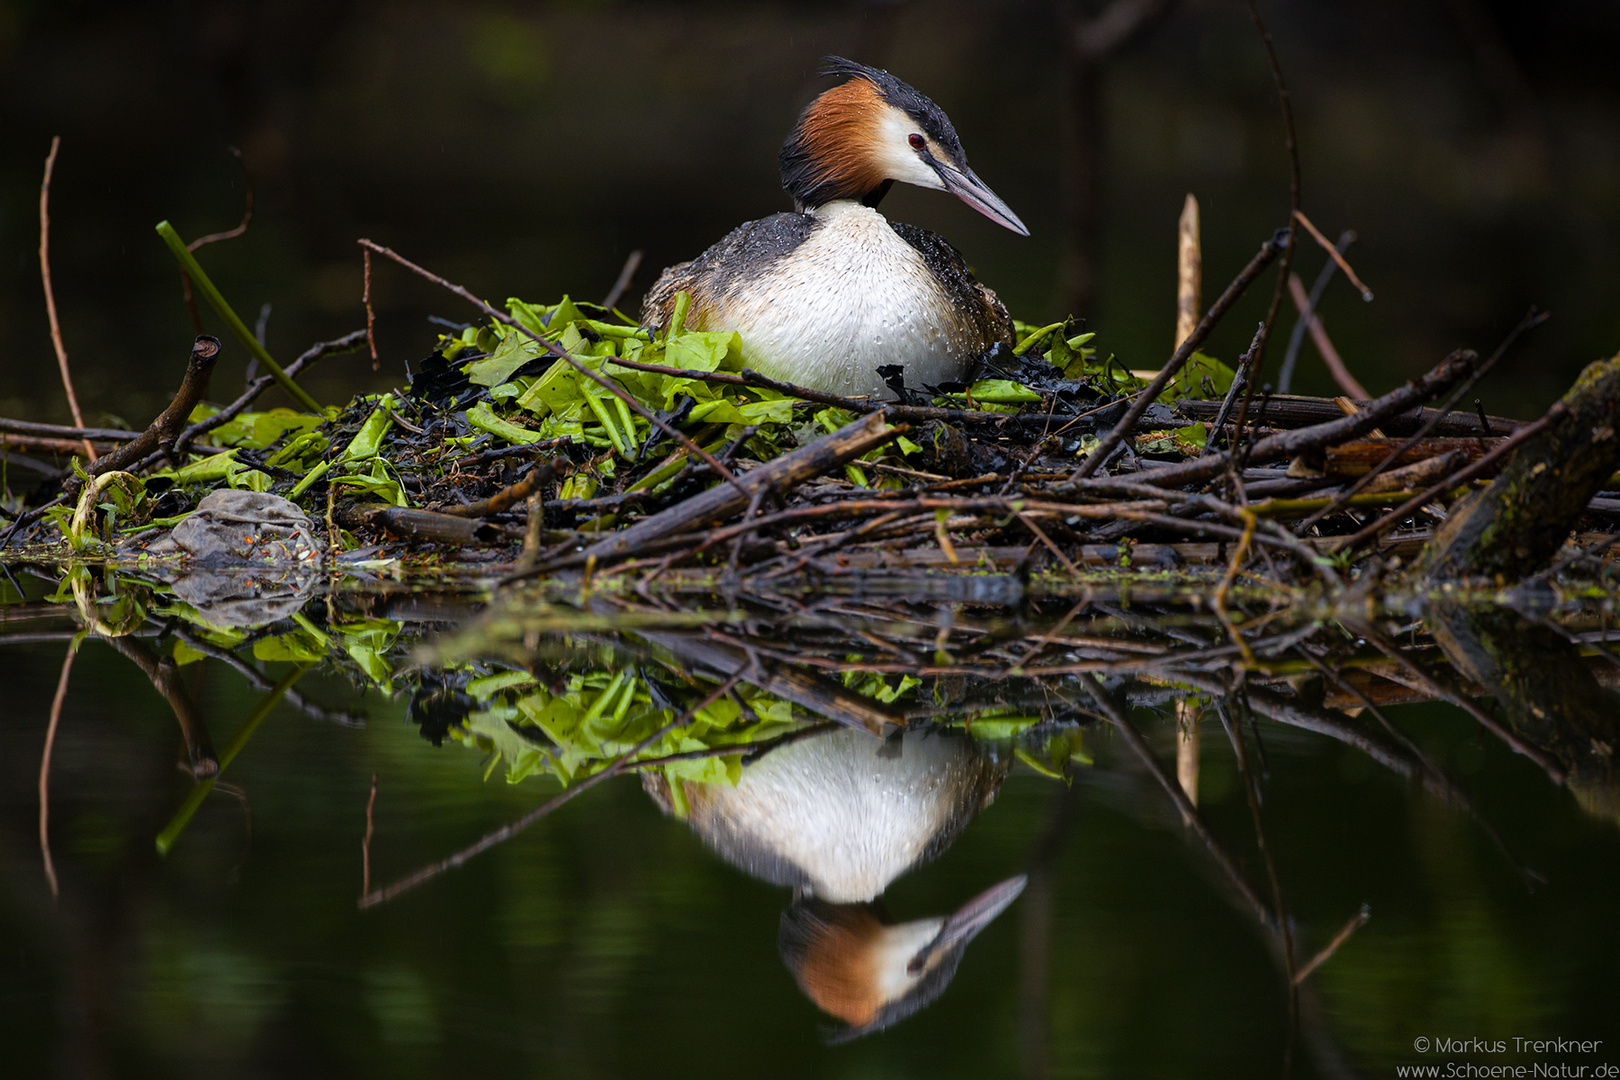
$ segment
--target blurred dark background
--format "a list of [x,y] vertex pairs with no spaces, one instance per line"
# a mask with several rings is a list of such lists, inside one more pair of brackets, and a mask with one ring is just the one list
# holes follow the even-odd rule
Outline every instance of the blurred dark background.
[[[794,116],[818,87],[818,58],[836,52],[892,69],[951,114],[976,169],[1030,225],[1032,238],[1015,237],[941,194],[896,188],[882,209],[947,235],[1020,318],[1041,322],[1073,310],[1132,368],[1162,364],[1174,329],[1175,220],[1188,190],[1203,202],[1206,297],[1219,291],[1288,210],[1288,168],[1270,71],[1242,0],[911,0],[907,2],[483,2],[11,0],[0,4],[0,337],[0,415],[65,420],[38,276],[37,188],[52,135],[63,136],[52,196],[52,261],[64,334],[88,420],[114,414],[143,425],[171,396],[193,332],[171,260],[151,228],[166,217],[188,238],[234,226],[243,211],[244,173],[225,148],[238,146],[256,184],[257,211],[245,237],[204,249],[200,259],[248,322],[269,302],[268,343],[279,359],[363,324],[358,236],[379,240],[492,299],[602,298],[631,249],[647,252],[626,310],[664,264],[694,255],[738,222],[785,208],[774,155]],[[1533,302],[1555,314],[1483,389],[1487,409],[1520,416],[1544,407],[1584,364],[1620,346],[1620,72],[1620,5],[1600,0],[1265,0],[1297,114],[1306,210],[1327,234],[1357,229],[1351,260],[1378,296],[1370,305],[1337,281],[1321,311],[1349,367],[1375,394],[1424,369],[1457,344],[1488,351]],[[434,340],[426,316],[471,317],[459,301],[386,266],[375,280],[383,370],[356,356],[327,361],[308,381],[320,399],[395,384]],[[1212,351],[1229,360],[1242,350],[1270,292],[1269,279],[1213,339]],[[1295,389],[1333,392],[1308,343]],[[241,385],[241,349],[216,374],[216,399]],[[1316,248],[1301,249],[1300,272],[1308,284],[1323,260]]]

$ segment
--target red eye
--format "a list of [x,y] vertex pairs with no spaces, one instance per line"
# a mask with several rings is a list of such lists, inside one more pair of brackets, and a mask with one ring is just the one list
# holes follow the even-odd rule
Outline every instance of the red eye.
[[923,135],[917,133],[913,133],[908,136],[908,141],[911,147],[916,150],[923,150],[926,145],[926,141]]

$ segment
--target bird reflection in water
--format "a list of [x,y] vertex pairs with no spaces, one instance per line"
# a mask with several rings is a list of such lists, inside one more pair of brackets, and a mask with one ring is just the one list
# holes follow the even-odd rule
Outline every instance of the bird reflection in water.
[[862,731],[844,729],[782,747],[744,768],[737,786],[682,781],[677,794],[663,773],[642,774],[645,788],[668,814],[684,806],[687,823],[722,858],[755,877],[794,889],[793,903],[783,915],[778,939],[781,955],[803,991],[823,1010],[847,1024],[832,1039],[843,1041],[892,1025],[937,998],[951,981],[968,943],[1018,896],[1026,881],[1021,875],[994,885],[952,914],[894,924],[877,900],[893,880],[944,852],[976,813],[992,802],[1009,768],[992,751],[966,736],[941,731],[907,730],[881,741]]

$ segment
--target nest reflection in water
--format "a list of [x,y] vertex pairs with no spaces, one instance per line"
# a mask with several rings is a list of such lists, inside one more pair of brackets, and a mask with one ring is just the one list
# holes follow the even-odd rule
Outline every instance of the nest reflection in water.
[[[1064,795],[1020,876],[991,882],[954,912],[896,921],[881,904],[890,883],[941,854],[994,798],[1011,769],[1030,770],[1078,792],[1103,783],[1131,787],[1148,818],[1173,816],[1224,893],[1260,932],[1287,992],[1292,1027],[1323,1072],[1344,1065],[1310,978],[1368,917],[1358,896],[1345,896],[1342,928],[1299,930],[1288,913],[1286,875],[1268,842],[1265,790],[1276,761],[1265,750],[1285,727],[1337,742],[1468,816],[1528,885],[1535,881],[1464,791],[1386,708],[1417,701],[1448,701],[1596,817],[1620,822],[1614,761],[1620,659],[1610,650],[1612,601],[1566,601],[1544,584],[1484,602],[1428,603],[1350,593],[1332,601],[1238,587],[1215,612],[1204,589],[1143,574],[1052,591],[1005,575],[925,579],[853,573],[815,593],[737,592],[724,597],[557,584],[508,591],[481,612],[463,598],[402,591],[314,598],[301,610],[268,612],[262,625],[221,628],[164,586],[82,573],[68,605],[39,600],[6,618],[69,618],[140,665],[174,708],[197,787],[160,838],[160,848],[179,843],[189,818],[272,705],[281,698],[324,719],[361,720],[298,696],[298,675],[321,664],[409,701],[409,715],[429,740],[471,743],[512,781],[538,776],[553,792],[525,816],[396,882],[363,890],[362,907],[381,905],[508,839],[588,788],[633,771],[664,812],[685,822],[723,860],[790,893],[778,947],[803,991],[841,1025],[834,1038],[856,1037],[902,1019],[945,991],[970,940],[1024,892],[1027,930],[1051,919],[1050,864],[1072,822],[1073,795]],[[174,665],[202,657],[226,664],[267,691],[261,704],[218,753]],[[1200,765],[1218,754],[1235,766],[1250,813],[1249,835],[1223,835],[1198,810]]]

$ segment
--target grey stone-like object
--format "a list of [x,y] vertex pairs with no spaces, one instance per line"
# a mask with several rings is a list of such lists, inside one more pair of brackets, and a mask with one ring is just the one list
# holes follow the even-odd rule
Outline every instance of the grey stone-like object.
[[146,548],[146,554],[183,558],[187,567],[156,571],[169,580],[176,598],[192,606],[203,618],[218,627],[250,627],[266,625],[297,613],[315,592],[324,544],[306,513],[284,497],[249,491],[228,489],[211,492],[200,501],[196,510],[164,537]]
[[151,545],[147,551],[159,555],[183,555],[206,565],[244,565],[307,564],[321,556],[325,546],[306,513],[284,497],[243,490],[225,489],[212,492],[199,501],[197,510],[173,528],[170,536]]

